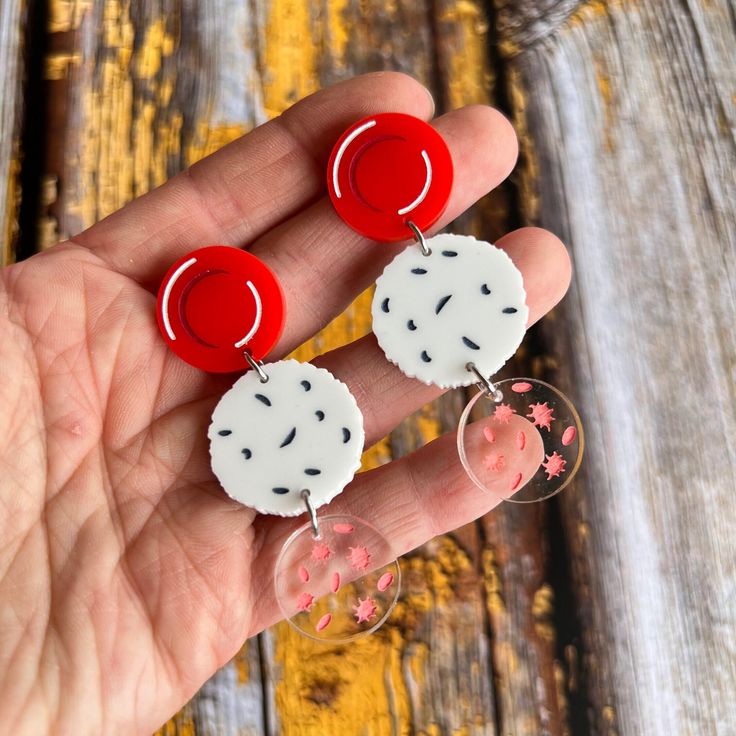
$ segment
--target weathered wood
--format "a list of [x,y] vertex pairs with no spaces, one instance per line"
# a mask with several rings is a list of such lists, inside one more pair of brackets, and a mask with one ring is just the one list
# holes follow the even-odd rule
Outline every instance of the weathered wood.
[[733,329],[736,241],[733,52],[736,45],[733,4],[718,0],[711,2],[586,3],[568,17],[530,26],[529,3],[505,4],[504,47],[517,125],[526,135],[522,200],[529,218],[558,232],[572,247],[575,266],[574,288],[558,318],[544,330],[557,355],[566,357],[554,379],[574,394],[587,427],[587,454],[581,479],[561,499],[584,634],[582,675],[587,682],[592,733],[723,734],[736,732],[734,629],[736,526],[736,466],[731,438],[736,430],[736,334]]
[[23,54],[22,33],[25,15],[25,3],[21,0],[5,0],[0,7],[0,65],[2,84],[0,91],[0,266],[13,262],[18,228],[18,214],[20,202],[20,142],[23,99],[21,93]]
[[[402,69],[431,85],[441,110],[469,102],[505,101],[523,138],[518,200],[527,220],[548,226],[573,246],[577,281],[566,306],[527,342],[523,371],[548,375],[577,398],[588,428],[588,452],[581,479],[559,501],[567,539],[559,538],[556,501],[537,509],[505,505],[481,522],[434,541],[402,561],[408,584],[400,606],[380,635],[348,649],[329,650],[297,637],[286,625],[274,627],[214,677],[163,732],[304,734],[401,733],[545,734],[582,733],[730,733],[735,730],[733,625],[734,455],[727,438],[734,433],[734,244],[734,190],[733,9],[723,0],[653,3],[498,0],[492,12],[479,0],[421,2],[261,0],[131,2],[127,0],[52,0],[49,7],[49,51],[45,66],[48,117],[39,247],[78,231],[322,85],[371,69]],[[463,397],[457,392],[417,414],[369,454],[366,465],[385,462],[454,427]],[[17,92],[0,98],[0,219],[6,232],[14,226],[20,98]],[[493,239],[515,222],[513,191],[504,187],[457,225]],[[298,355],[306,359],[369,330],[368,293]],[[0,67],[17,91],[18,71],[20,0],[6,0],[0,11]],[[575,589],[568,590],[562,565],[569,548]]]
[[190,704],[195,732],[207,736],[223,736],[223,734],[237,734],[241,736],[256,736],[266,732],[265,712],[263,706],[263,685],[260,660],[259,640],[255,638],[245,644],[241,651],[229,665],[220,669],[200,690]]
[[[565,687],[560,681],[561,665],[555,660],[557,639],[552,615],[555,593],[549,579],[550,560],[545,543],[547,522],[546,508],[504,504],[479,521],[482,542],[479,569],[483,580],[490,637],[498,734],[561,734],[566,732]],[[481,4],[444,1],[435,5],[439,70],[444,96],[448,108],[475,103],[505,105],[503,79],[497,80],[495,35]],[[472,232],[492,241],[515,226],[515,203],[511,186],[506,182],[454,226],[458,232]],[[504,370],[507,375],[530,375],[542,358],[538,353],[533,359],[529,349],[536,347],[533,332],[526,340],[513,365]],[[453,431],[463,407],[459,392],[452,392],[438,403],[445,431]]]

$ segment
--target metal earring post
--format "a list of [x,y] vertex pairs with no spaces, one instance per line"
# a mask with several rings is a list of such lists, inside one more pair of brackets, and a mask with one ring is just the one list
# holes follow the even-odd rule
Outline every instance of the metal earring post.
[[248,350],[244,350],[243,354],[246,360],[252,369],[255,370],[259,377],[261,383],[268,383],[269,378],[263,369],[263,362],[259,360],[254,359]]
[[496,403],[500,403],[503,399],[503,392],[495,386],[490,380],[482,374],[473,362],[468,362],[466,365],[466,369],[474,375],[478,380],[477,384],[480,391],[490,398]]
[[311,502],[311,492],[307,489],[301,490],[301,496],[304,501],[310,517],[310,521],[312,526],[313,535],[317,540],[320,536],[319,527],[316,512]]
[[420,229],[416,225],[415,223],[410,220],[406,222],[406,223],[413,233],[416,240],[420,246],[423,256],[430,256],[432,252],[427,244],[424,236]]

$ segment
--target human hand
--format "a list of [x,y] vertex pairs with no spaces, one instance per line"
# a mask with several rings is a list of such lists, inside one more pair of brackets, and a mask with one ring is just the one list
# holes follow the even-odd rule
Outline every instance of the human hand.
[[[245,639],[279,619],[271,574],[283,541],[302,520],[260,516],[227,498],[210,471],[206,431],[212,409],[234,378],[203,374],[183,363],[166,348],[155,321],[155,293],[170,263],[197,247],[217,243],[246,247],[274,270],[285,289],[288,316],[285,332],[269,359],[279,359],[315,333],[371,284],[402,245],[373,244],[349,229],[335,213],[325,192],[325,167],[331,146],[345,128],[361,117],[390,109],[430,119],[434,107],[424,88],[405,75],[385,73],[361,77],[319,92],[76,237],[26,261],[0,270],[0,427],[0,708],[0,721],[12,734],[150,732],[187,701],[211,673],[233,656]],[[496,502],[473,487],[457,459],[454,436],[445,436],[407,457],[357,476],[329,508],[361,516],[382,530],[399,554],[483,514]],[[504,179],[516,163],[517,141],[509,122],[490,107],[472,106],[440,116],[433,123],[449,144],[455,165],[455,185],[442,227]],[[440,391],[401,375],[370,335],[315,360],[348,385],[364,414],[367,446],[373,444]],[[567,290],[571,270],[564,246],[551,233],[527,227],[499,240],[524,276],[532,323],[553,307]]]

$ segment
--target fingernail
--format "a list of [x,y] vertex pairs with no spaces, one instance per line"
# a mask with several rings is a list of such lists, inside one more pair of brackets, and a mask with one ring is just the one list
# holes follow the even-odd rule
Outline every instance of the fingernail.
[[434,117],[436,109],[435,101],[433,96],[431,92],[428,88],[423,86],[423,88],[427,94],[429,98],[431,105],[431,111],[430,118]]

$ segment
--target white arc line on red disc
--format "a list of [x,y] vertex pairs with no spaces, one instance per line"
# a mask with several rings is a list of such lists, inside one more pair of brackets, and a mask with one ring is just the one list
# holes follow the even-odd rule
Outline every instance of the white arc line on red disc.
[[428,155],[426,151],[422,149],[421,154],[425,163],[426,171],[426,175],[424,187],[416,199],[407,206],[398,210],[398,215],[404,215],[416,208],[425,198],[431,185],[432,179],[432,166]]
[[262,317],[262,304],[260,296],[256,288],[251,281],[247,281],[246,284],[253,295],[256,305],[256,314],[253,325],[247,335],[239,341],[235,343],[234,348],[241,348],[249,342],[256,333],[260,325]]
[[166,332],[169,338],[174,342],[177,338],[171,326],[168,311],[168,306],[171,292],[175,283],[184,272],[184,271],[197,262],[197,258],[191,258],[180,266],[174,273],[165,288],[162,300],[161,308],[163,321]]
[[338,150],[333,166],[333,188],[338,199],[342,197],[338,179],[338,170],[343,156],[347,148],[355,138],[366,130],[376,125],[376,120],[370,120],[352,132],[343,142]]

